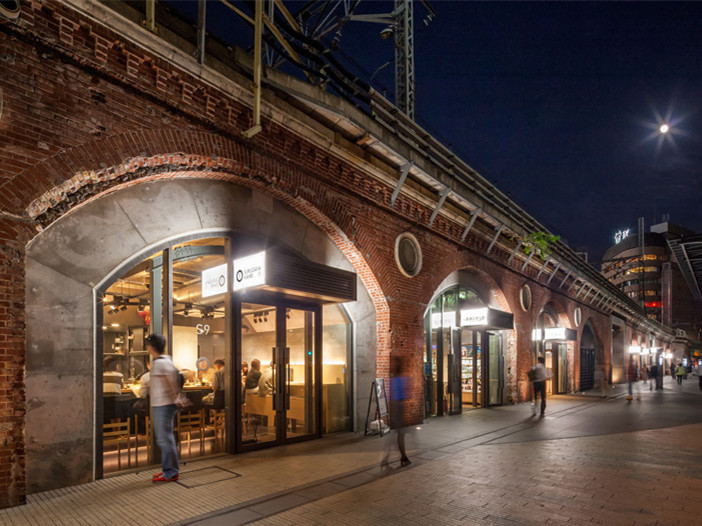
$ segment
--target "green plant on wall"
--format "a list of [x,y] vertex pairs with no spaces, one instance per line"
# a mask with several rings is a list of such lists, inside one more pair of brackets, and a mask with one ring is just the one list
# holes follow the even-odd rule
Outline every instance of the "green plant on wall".
[[524,250],[525,254],[531,254],[533,250],[543,261],[552,251],[551,246],[556,242],[560,240],[560,237],[543,231],[539,231],[528,234],[522,238],[522,243],[524,246]]

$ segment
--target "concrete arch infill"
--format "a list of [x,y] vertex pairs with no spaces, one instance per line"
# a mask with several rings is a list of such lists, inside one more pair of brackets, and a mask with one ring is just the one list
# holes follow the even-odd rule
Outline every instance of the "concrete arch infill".
[[443,280],[432,293],[431,297],[427,303],[427,309],[447,288],[457,285],[462,285],[473,289],[484,302],[490,307],[511,313],[513,312],[507,300],[506,296],[496,281],[486,272],[473,266],[467,266],[452,272],[447,276]]
[[[94,358],[93,324],[94,290],[97,284],[136,254],[144,253],[165,240],[200,232],[227,231],[252,235],[285,245],[317,262],[356,271],[363,284],[359,289],[359,300],[348,309],[355,327],[356,370],[371,378],[384,356],[389,356],[387,340],[387,305],[377,299],[380,288],[361,256],[334,222],[303,199],[273,191],[263,183],[223,173],[163,173],[124,183],[75,207],[33,239],[27,247],[27,465],[28,491],[34,492],[92,479],[93,449],[93,390]],[[356,374],[357,385],[365,386],[370,380]],[[50,424],[54,431],[49,435],[40,431]],[[357,396],[367,395],[364,389],[355,389]],[[356,404],[361,412],[365,407],[360,399]]]

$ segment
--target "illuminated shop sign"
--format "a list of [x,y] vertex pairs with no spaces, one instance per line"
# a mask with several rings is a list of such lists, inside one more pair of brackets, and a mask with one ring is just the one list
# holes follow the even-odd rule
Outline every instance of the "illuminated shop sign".
[[201,279],[202,289],[201,297],[204,298],[209,297],[227,292],[227,263],[202,271]]
[[532,341],[573,341],[577,339],[577,334],[575,330],[562,327],[552,327],[554,328],[536,329],[532,330]]
[[456,319],[455,312],[447,312],[443,313],[437,312],[439,313],[432,313],[432,329],[451,328],[456,327]]
[[473,309],[461,310],[461,326],[471,326],[488,325],[488,308],[477,308]]
[[637,354],[644,355],[655,354],[659,350],[656,348],[648,348],[641,346],[635,345],[629,346],[629,354]]
[[234,281],[233,288],[235,291],[255,286],[266,285],[266,255],[265,251],[234,260]]
[[614,237],[615,243],[616,244],[620,243],[623,239],[627,238],[630,234],[630,229],[624,229],[626,230],[621,230],[616,233],[615,233]]
[[[463,309],[459,312],[460,318],[460,327],[475,327],[501,329],[513,329],[513,315],[486,307],[481,308]],[[451,328],[457,328],[455,311],[440,313],[432,313],[431,317],[432,329]]]

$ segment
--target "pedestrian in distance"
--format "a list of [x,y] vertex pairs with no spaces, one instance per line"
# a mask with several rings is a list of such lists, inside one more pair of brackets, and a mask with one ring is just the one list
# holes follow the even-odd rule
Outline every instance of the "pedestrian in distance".
[[644,365],[641,367],[640,372],[642,382],[646,385],[648,385],[649,381],[650,370],[649,370],[648,366]]
[[153,476],[153,483],[174,482],[179,479],[179,468],[177,448],[173,431],[174,427],[174,420],[177,410],[176,401],[180,392],[180,387],[178,379],[178,372],[171,359],[165,352],[166,339],[161,335],[151,334],[147,341],[147,348],[153,360],[150,375],[150,393],[154,431],[157,444],[161,450],[161,459],[162,471]]
[[532,373],[529,376],[533,383],[533,391],[534,395],[533,404],[533,413],[536,414],[537,395],[541,396],[540,416],[545,416],[546,400],[546,381],[552,377],[552,372],[545,367],[545,361],[543,357],[537,357],[537,364],[531,368]]
[[632,357],[628,366],[627,371],[628,393],[627,400],[633,400],[633,385],[636,384],[637,386],[637,400],[640,400],[640,390],[637,382],[638,378],[638,374],[637,367]]
[[653,390],[654,384],[657,391],[658,388],[658,383],[657,385],[658,377],[658,373],[659,369],[657,364],[652,364],[649,370],[648,374],[650,379],[649,388],[650,391]]
[[675,374],[677,378],[677,381],[678,385],[682,385],[683,377],[685,376],[686,372],[685,367],[681,364],[683,363],[679,363],[675,371]]
[[697,365],[696,369],[696,373],[698,377],[699,385],[700,390],[702,390],[702,360],[700,360]]

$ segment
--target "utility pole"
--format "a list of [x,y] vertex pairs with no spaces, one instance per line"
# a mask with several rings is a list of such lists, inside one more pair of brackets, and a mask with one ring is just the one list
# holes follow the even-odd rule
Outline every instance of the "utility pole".
[[414,17],[412,0],[395,0],[393,13],[395,22],[394,42],[396,97],[396,104],[410,119],[414,120],[415,100],[414,40]]

